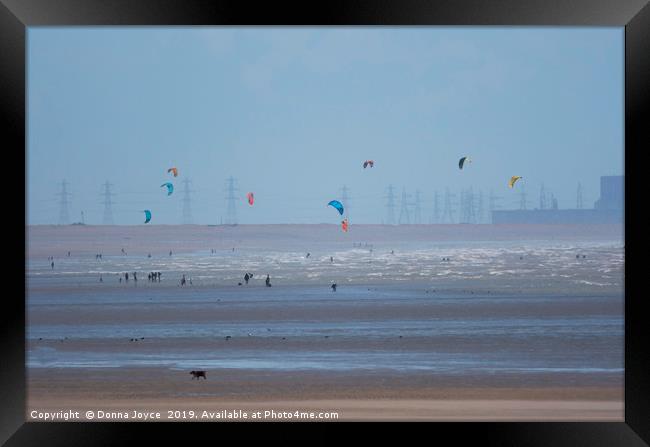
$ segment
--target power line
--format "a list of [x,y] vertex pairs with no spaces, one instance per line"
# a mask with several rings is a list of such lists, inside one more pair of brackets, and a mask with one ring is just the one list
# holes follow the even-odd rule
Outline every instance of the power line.
[[400,210],[398,221],[400,225],[404,223],[403,217],[405,217],[405,223],[410,225],[410,217],[408,207],[409,206],[408,199],[411,195],[407,194],[404,186],[401,197]]
[[418,190],[416,190],[415,195],[415,200],[414,219],[414,223],[417,224],[421,224],[421,203],[420,196],[421,192]]
[[341,189],[341,201],[344,205],[344,217],[347,218],[349,217],[349,211],[350,203],[349,205],[350,200],[349,189],[345,184]]
[[492,219],[493,211],[500,208],[500,204],[499,206],[497,202],[502,199],[502,197],[494,195],[493,191],[491,190],[490,189],[489,196],[489,204],[488,204],[490,216],[490,222],[492,222]]
[[471,188],[467,190],[461,190],[460,205],[460,210],[461,214],[460,221],[462,223],[475,223],[474,198],[473,190]]
[[544,210],[548,208],[548,196],[543,183],[541,184],[540,195],[540,201],[539,208],[540,210]]
[[455,195],[450,193],[449,188],[445,188],[445,193],[444,206],[443,210],[442,221],[444,223],[454,223],[454,211],[455,213],[454,206],[452,200]]
[[483,192],[481,189],[479,192],[477,208],[477,223],[481,224],[485,223],[484,202],[484,197]]
[[578,209],[582,209],[583,207],[583,193],[581,184],[579,181],[577,189],[577,201],[576,208]]
[[236,199],[235,192],[239,190],[235,186],[235,180],[232,176],[227,179],[226,184],[226,196],[227,208],[226,225],[237,225],[236,203]]
[[439,197],[439,193],[440,192],[436,191],[434,192],[433,211],[431,221],[430,223],[436,223],[436,224],[440,222],[440,208]]
[[558,202],[553,193],[550,193],[551,209],[556,210],[558,209]]
[[182,214],[182,224],[192,224],[193,222],[192,214],[191,209],[191,201],[190,192],[194,192],[190,190],[191,180],[186,177],[183,181],[184,188],[183,191],[184,195],[182,201],[183,205]]
[[68,197],[72,195],[67,191],[68,182],[64,179],[61,183],[61,192],[57,194],[61,197],[59,203],[60,208],[59,215],[59,225],[69,225],[69,204]]
[[525,186],[521,183],[521,189],[519,203],[519,209],[522,210],[526,210],[527,208],[527,194],[525,190]]
[[386,225],[395,225],[395,200],[394,189],[392,185],[389,185],[387,194],[385,197],[387,200],[386,206],[387,212],[387,216]]
[[103,194],[104,199],[101,203],[104,205],[103,220],[103,225],[113,225],[114,223],[113,218],[112,205],[116,203],[112,201],[111,197],[114,195],[111,191],[112,183],[111,185],[108,180],[103,184],[104,190]]

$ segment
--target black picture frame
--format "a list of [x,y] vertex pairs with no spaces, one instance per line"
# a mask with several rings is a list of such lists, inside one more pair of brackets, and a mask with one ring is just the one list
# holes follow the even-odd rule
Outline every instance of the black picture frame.
[[[541,446],[640,446],[650,444],[650,387],[644,373],[650,368],[649,340],[642,294],[633,293],[635,280],[631,273],[643,253],[637,241],[643,218],[635,208],[641,186],[643,166],[636,158],[648,149],[648,101],[650,97],[650,7],[647,0],[464,0],[340,1],[291,3],[260,2],[253,5],[242,1],[172,0],[0,0],[0,107],[2,111],[4,154],[16,176],[12,189],[21,182],[26,187],[25,157],[26,153],[26,28],[32,26],[131,25],[424,25],[611,26],[625,27],[625,237],[630,246],[625,249],[625,422],[616,423],[437,423],[426,430],[440,440],[449,435],[456,445],[472,438],[486,445]],[[31,423],[25,421],[25,287],[17,282],[16,293],[4,293],[0,345],[0,441],[8,446],[55,445],[129,445],[145,432],[172,439],[180,434],[186,441],[217,430],[222,433],[225,426],[218,424]],[[25,199],[14,190],[5,196],[5,217],[12,216],[4,243],[13,260],[5,271],[9,278],[24,278],[26,237],[25,220]],[[189,425],[192,435],[185,437]]]

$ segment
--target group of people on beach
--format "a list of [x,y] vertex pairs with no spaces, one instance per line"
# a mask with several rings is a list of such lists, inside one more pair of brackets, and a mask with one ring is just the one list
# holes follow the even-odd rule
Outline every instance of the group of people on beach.
[[[148,282],[161,282],[161,272],[150,272],[148,275]],[[121,284],[123,279],[128,283],[130,277],[128,271],[123,274],[118,274],[119,281]],[[131,276],[136,284],[137,282],[137,272],[132,272]],[[103,282],[103,277],[104,276],[100,275],[99,282]]]
[[[253,277],[254,276],[253,273],[246,272],[244,276],[244,284],[245,282],[246,286]],[[270,277],[267,273],[267,276],[265,280],[265,284],[267,287],[271,287]],[[240,286],[243,285],[241,282],[237,284]]]
[[[127,272],[125,272],[123,276],[126,283],[127,282],[129,281],[129,273]],[[136,282],[137,284],[137,272],[133,272],[132,276],[135,283]],[[122,275],[120,275],[119,277],[119,281],[121,284],[122,280]],[[100,278],[101,280],[101,277]]]
[[95,255],[96,260],[99,260],[103,259],[102,256],[102,254],[100,253]]

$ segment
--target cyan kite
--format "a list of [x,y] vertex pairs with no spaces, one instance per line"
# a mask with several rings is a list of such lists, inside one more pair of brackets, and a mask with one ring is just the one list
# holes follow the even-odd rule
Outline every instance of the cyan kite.
[[333,207],[338,210],[341,216],[342,215],[344,214],[344,208],[340,201],[334,200],[333,200],[329,202],[328,205]]

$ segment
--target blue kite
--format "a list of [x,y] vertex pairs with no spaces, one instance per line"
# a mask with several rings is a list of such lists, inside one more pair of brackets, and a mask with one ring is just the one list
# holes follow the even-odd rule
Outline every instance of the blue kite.
[[152,216],[150,210],[144,210],[145,215],[146,217],[145,224],[149,222],[150,222]]
[[168,192],[167,194],[168,196],[172,194],[174,190],[173,184],[168,182],[163,184],[162,183],[161,187],[167,187]]
[[333,200],[329,202],[328,205],[333,207],[338,210],[338,211],[342,216],[344,213],[344,208],[341,202],[340,202],[336,200]]

